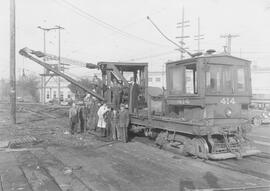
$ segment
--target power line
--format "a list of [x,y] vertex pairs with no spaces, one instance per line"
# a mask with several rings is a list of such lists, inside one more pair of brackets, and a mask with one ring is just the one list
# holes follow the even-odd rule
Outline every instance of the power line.
[[75,14],[76,13],[85,18],[89,20],[91,19],[91,21],[107,29],[111,30],[120,34],[123,36],[130,38],[136,39],[144,42],[150,44],[158,46],[163,46],[169,47],[166,45],[164,45],[154,42],[148,40],[135,35],[124,31],[102,20],[97,17],[92,15],[85,11],[73,4],[66,0],[61,0],[62,2],[70,7],[74,10],[76,10]]
[[158,57],[170,54],[175,53],[175,51],[168,51],[166,52],[165,52],[157,54],[147,56],[136,58],[130,59],[125,61],[134,61],[141,60],[145,59]]

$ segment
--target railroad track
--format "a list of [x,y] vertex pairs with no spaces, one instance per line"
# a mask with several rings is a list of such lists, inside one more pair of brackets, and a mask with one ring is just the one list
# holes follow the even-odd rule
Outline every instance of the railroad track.
[[[176,155],[180,157],[189,157],[191,161],[192,160],[199,160],[210,165],[212,165],[225,169],[250,175],[256,178],[264,179],[265,180],[270,181],[270,154],[266,153],[262,153],[255,156],[250,156],[239,159],[229,159],[216,161],[210,160],[206,160],[194,157],[189,156],[185,156],[184,154],[172,152]],[[154,146],[154,141],[149,139],[146,137],[142,137],[136,138],[136,136],[133,140],[137,142],[139,142],[149,146]]]
[[250,156],[240,159],[231,159],[216,161],[204,160],[203,162],[211,165],[218,166],[218,167],[246,174],[262,179],[269,181],[270,181],[270,167],[269,169],[270,163],[270,156],[269,154],[265,155],[266,154],[262,155],[254,156]]
[[52,118],[56,118],[61,117],[61,113],[60,115],[59,110],[63,109],[67,109],[66,108],[60,107],[50,107],[44,106],[40,107],[40,105],[37,105],[38,107],[31,105],[24,104],[22,105],[18,105],[17,110],[17,111],[33,113],[33,114],[39,116],[37,117],[41,117],[48,118],[46,117]]

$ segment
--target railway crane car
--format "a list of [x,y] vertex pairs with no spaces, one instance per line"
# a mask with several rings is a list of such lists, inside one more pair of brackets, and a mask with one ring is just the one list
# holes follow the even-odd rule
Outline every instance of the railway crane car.
[[[167,88],[161,99],[148,98],[148,112],[133,113],[131,119],[131,125],[136,128],[142,128],[146,135],[152,136],[155,135],[157,143],[161,144],[180,145],[184,145],[184,150],[188,153],[202,158],[215,160],[254,155],[261,152],[252,146],[252,142],[246,136],[251,129],[250,121],[248,115],[248,107],[251,101],[252,94],[251,87],[250,61],[232,56],[227,54],[210,54],[202,56],[166,63],[166,78]],[[158,100],[162,103],[162,112],[155,112],[152,108],[153,104],[157,105]]]
[[[216,160],[223,159],[254,155],[260,152],[253,146],[251,141],[246,136],[251,129],[251,122],[249,118],[248,108],[252,97],[251,84],[250,61],[232,56],[227,54],[208,54],[187,59],[166,63],[166,79],[167,87],[160,96],[153,96],[148,85],[148,63],[100,62],[96,66],[101,70],[102,78],[104,92],[100,95],[78,83],[77,81],[62,73],[56,70],[44,62],[32,56],[40,57],[38,52],[25,48],[20,50],[20,54],[30,59],[85,90],[87,92],[102,101],[111,102],[112,94],[110,87],[114,79],[118,81],[123,87],[125,91],[122,96],[122,101],[129,105],[131,120],[131,131],[143,131],[145,135],[156,139],[156,143],[160,145],[170,145],[180,149],[182,146],[187,153],[206,159],[212,159]],[[140,91],[137,97],[132,97],[131,89],[131,85],[126,78],[131,77],[137,82]],[[133,99],[137,100],[136,110],[134,110],[134,103]]]

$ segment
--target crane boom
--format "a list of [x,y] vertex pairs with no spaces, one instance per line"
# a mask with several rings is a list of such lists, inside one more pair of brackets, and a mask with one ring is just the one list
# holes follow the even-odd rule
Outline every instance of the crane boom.
[[98,99],[102,101],[104,101],[104,98],[98,94],[81,84],[72,78],[65,74],[61,72],[56,69],[55,69],[48,64],[36,58],[29,54],[33,54],[36,55],[34,51],[26,47],[22,49],[19,52],[21,55],[39,64],[45,68],[49,70],[62,77],[71,83],[79,87],[87,92]]
[[[90,63],[80,61],[68,58],[63,57],[62,56],[60,60],[61,64],[66,65],[75,65],[88,68],[91,69],[97,69],[98,67],[97,65]],[[40,58],[41,58],[41,57],[46,59],[47,60],[57,60],[58,62],[59,58],[59,57],[55,55],[47,53],[46,53],[39,51],[32,51],[31,53]]]

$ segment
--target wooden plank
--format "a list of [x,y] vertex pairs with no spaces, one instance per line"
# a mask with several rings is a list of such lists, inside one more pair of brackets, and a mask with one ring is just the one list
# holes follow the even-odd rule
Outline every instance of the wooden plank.
[[80,166],[75,167],[77,168],[72,167],[68,167],[65,165],[63,163],[48,152],[44,150],[39,150],[41,151],[34,151],[32,152],[39,160],[40,165],[48,170],[49,174],[54,177],[55,180],[59,186],[63,191],[72,191],[72,190],[76,191],[87,190],[92,190],[88,186],[83,183],[79,178],[74,175],[74,173],[65,173],[68,172],[64,170],[71,169],[71,171],[75,171],[80,170]]
[[12,191],[16,190],[25,191],[31,191],[32,189],[27,179],[22,171],[18,166],[10,165],[4,170],[6,171],[2,171],[1,176],[2,187],[4,191]]
[[22,152],[17,155],[17,159],[20,165],[20,167],[28,181],[31,186],[33,191],[45,191],[50,190],[57,191],[61,191],[61,190],[59,186],[55,181],[53,177],[49,174],[45,168],[39,164],[39,162],[35,156],[31,153],[31,152],[27,151],[26,152]]
[[69,166],[74,166],[81,165],[82,169],[78,171],[74,171],[74,174],[85,184],[93,190],[112,191],[124,191],[128,190],[131,191],[137,191],[141,190],[139,185],[135,185],[132,181],[128,181],[124,178],[120,177],[118,173],[112,169],[111,164],[112,161],[109,160],[110,156],[105,157],[103,153],[95,150],[91,150],[84,155],[79,151],[69,148],[58,148],[48,147],[48,151],[64,163]]

